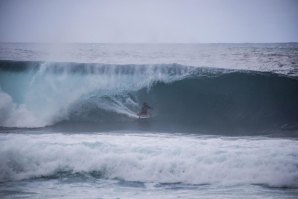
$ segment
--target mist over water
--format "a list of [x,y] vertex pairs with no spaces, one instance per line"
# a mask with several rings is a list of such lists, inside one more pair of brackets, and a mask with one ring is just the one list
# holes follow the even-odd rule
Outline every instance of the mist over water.
[[[65,62],[43,61],[36,61],[50,55],[45,52],[38,54],[37,47],[45,47],[45,44],[7,44],[2,47],[2,57],[12,60],[13,56],[17,56],[16,60],[27,60],[25,61],[1,61],[1,109],[3,113],[1,117],[1,126],[8,127],[35,127],[58,126],[66,129],[74,125],[91,127],[108,130],[134,129],[172,131],[179,130],[200,132],[236,134],[267,134],[284,132],[296,136],[298,111],[296,107],[298,99],[297,72],[297,44],[227,44],[193,45],[189,44],[135,45],[113,45],[98,44],[66,45],[67,49],[59,56],[53,55],[50,59]],[[145,100],[155,108],[149,126],[140,126],[137,114]],[[204,67],[204,56],[207,63],[210,59],[217,61]],[[101,59],[103,63],[93,63]]]
[[[209,198],[236,197],[247,197],[247,193],[254,198],[296,198],[298,184],[297,155],[298,115],[297,44],[160,44],[71,44],[60,46],[45,44],[3,44],[0,48],[0,158],[0,198],[18,197],[43,198],[79,198],[88,193],[91,198],[113,198],[117,195],[121,198],[195,198],[199,195]],[[137,115],[144,101],[153,107],[150,119],[139,119]]]

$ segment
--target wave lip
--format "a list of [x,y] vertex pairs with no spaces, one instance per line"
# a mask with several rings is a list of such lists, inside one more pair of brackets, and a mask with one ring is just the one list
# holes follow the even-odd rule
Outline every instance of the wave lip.
[[82,122],[97,124],[101,129],[114,127],[120,129],[138,129],[140,125],[136,119],[142,103],[146,101],[155,109],[147,126],[149,130],[173,130],[219,132],[265,132],[278,131],[297,132],[298,103],[298,80],[292,77],[270,73],[204,68],[198,68],[174,64],[146,65],[114,65],[74,63],[24,62],[9,62],[1,61],[0,66],[0,109],[1,113],[0,126],[11,127],[28,127],[63,126],[67,123],[72,125]]
[[60,134],[38,135],[20,135],[13,135],[1,136],[0,178],[2,182],[42,177],[55,178],[60,176],[69,177],[73,175],[90,175],[97,178],[118,179],[128,181],[163,183],[208,184],[236,185],[241,184],[261,184],[274,187],[298,187],[297,152],[297,140],[237,138],[203,137],[156,135],[147,134],[143,135],[108,135],[104,134],[88,135],[64,135]]
[[[192,73],[193,67],[182,66],[174,64],[166,65],[118,65],[96,64],[64,63],[28,62],[1,61],[0,64],[0,88],[1,96],[6,96],[1,98],[0,109],[9,110],[4,107],[10,107],[10,111],[5,111],[6,115],[0,121],[0,126],[13,127],[42,127],[54,124],[62,120],[68,120],[70,109],[74,104],[81,104],[80,101],[87,100],[92,100],[92,96],[104,98],[107,97],[135,91],[144,88],[149,89],[153,83],[157,81],[170,82],[184,77]],[[135,117],[131,110],[124,105],[118,104],[118,109],[109,108],[115,111],[131,117]],[[100,106],[99,102],[96,106]],[[108,107],[100,107],[106,109]]]

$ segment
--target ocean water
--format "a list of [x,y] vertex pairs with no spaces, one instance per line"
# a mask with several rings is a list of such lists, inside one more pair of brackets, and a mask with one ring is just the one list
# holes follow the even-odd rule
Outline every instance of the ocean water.
[[[0,48],[0,198],[7,198],[267,198],[298,198],[298,43],[270,44],[60,44],[41,44],[1,43]],[[150,119],[139,119],[137,115],[144,101],[153,107]]]

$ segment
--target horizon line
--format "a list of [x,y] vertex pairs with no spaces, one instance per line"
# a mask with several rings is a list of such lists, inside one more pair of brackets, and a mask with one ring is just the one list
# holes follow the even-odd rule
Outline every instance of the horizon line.
[[285,44],[298,43],[298,41],[279,42],[35,42],[17,41],[0,41],[1,44],[44,44]]

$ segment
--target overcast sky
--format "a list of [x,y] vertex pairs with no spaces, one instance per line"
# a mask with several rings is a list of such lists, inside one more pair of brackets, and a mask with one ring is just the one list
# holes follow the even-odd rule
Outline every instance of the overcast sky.
[[227,43],[234,42],[298,42],[298,0],[0,0],[0,41],[5,42],[127,42],[149,42],[198,43],[223,42]]

